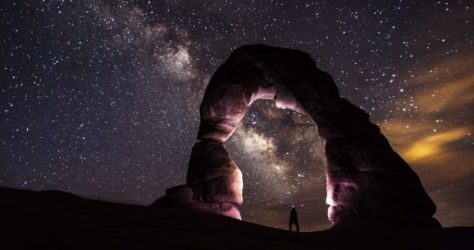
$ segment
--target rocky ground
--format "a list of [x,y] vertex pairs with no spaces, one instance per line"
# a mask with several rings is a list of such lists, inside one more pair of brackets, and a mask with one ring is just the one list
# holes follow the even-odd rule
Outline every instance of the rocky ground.
[[245,222],[218,215],[209,214],[180,208],[166,207],[151,207],[114,203],[85,199],[66,193],[55,191],[38,192],[5,188],[0,188],[1,215],[0,220],[0,249],[474,249],[474,228],[465,227],[449,228],[431,232],[401,228],[380,227],[368,224],[355,231],[348,232],[336,230],[306,233],[295,233]]

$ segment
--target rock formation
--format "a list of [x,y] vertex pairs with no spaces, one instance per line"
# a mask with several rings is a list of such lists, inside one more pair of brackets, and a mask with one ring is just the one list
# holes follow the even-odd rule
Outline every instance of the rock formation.
[[[208,84],[200,109],[201,121],[198,134],[198,141],[193,148],[189,166],[186,186],[179,188],[188,190],[187,205],[198,209],[226,215],[239,219],[238,207],[242,202],[242,179],[240,171],[225,149],[224,143],[234,131],[239,121],[243,118],[248,107],[257,99],[274,99],[277,107],[289,109],[310,116],[317,125],[320,136],[326,139],[327,175],[327,199],[329,220],[337,224],[346,218],[364,216],[409,221],[431,221],[436,207],[423,188],[418,177],[409,166],[392,148],[377,126],[370,122],[368,114],[339,96],[338,88],[329,74],[317,68],[310,55],[296,50],[272,47],[264,45],[248,45],[235,50],[223,65],[219,67]],[[169,193],[167,200],[178,197]]]

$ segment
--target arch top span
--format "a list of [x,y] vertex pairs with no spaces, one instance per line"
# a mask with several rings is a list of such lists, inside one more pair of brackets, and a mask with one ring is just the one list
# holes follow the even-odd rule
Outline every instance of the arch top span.
[[328,219],[337,224],[345,218],[365,216],[401,219],[405,221],[422,220],[431,221],[436,207],[425,191],[417,175],[410,167],[392,148],[377,126],[370,122],[368,114],[345,99],[340,97],[338,89],[331,76],[318,68],[309,54],[297,50],[260,45],[247,45],[235,50],[213,75],[206,89],[200,108],[201,120],[198,135],[198,141],[193,148],[188,170],[187,187],[191,190],[193,200],[215,207],[210,212],[225,214],[239,219],[238,207],[242,202],[242,175],[225,148],[224,143],[231,135],[251,104],[258,99],[266,99],[275,100],[277,107],[289,109],[310,116],[317,125],[320,136],[326,139],[327,175],[327,191]]

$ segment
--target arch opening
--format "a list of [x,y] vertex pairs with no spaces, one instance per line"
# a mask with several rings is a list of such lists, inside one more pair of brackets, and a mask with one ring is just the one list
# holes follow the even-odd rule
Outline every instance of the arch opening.
[[276,108],[273,100],[261,100],[253,103],[231,137],[225,143],[226,148],[242,172],[244,187],[243,191],[244,201],[239,207],[243,220],[269,226],[284,229],[288,227],[287,216],[292,205],[296,206],[299,212],[301,221],[306,221],[306,230],[322,230],[328,228],[329,224],[326,219],[325,190],[325,173],[326,167],[324,149],[325,140],[318,135],[315,123],[311,118],[292,111]]

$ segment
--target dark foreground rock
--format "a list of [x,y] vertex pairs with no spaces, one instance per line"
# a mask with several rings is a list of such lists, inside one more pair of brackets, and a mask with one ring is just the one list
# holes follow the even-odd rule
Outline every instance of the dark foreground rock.
[[338,228],[320,232],[296,233],[262,226],[218,215],[200,212],[196,210],[176,207],[162,200],[159,207],[130,205],[84,199],[62,192],[37,192],[4,188],[0,188],[0,249],[168,249],[474,249],[474,228],[470,227],[443,228],[438,230],[421,230],[415,226],[408,228],[398,227],[395,222],[385,222],[365,220],[349,222],[359,224],[358,231],[345,231]]

